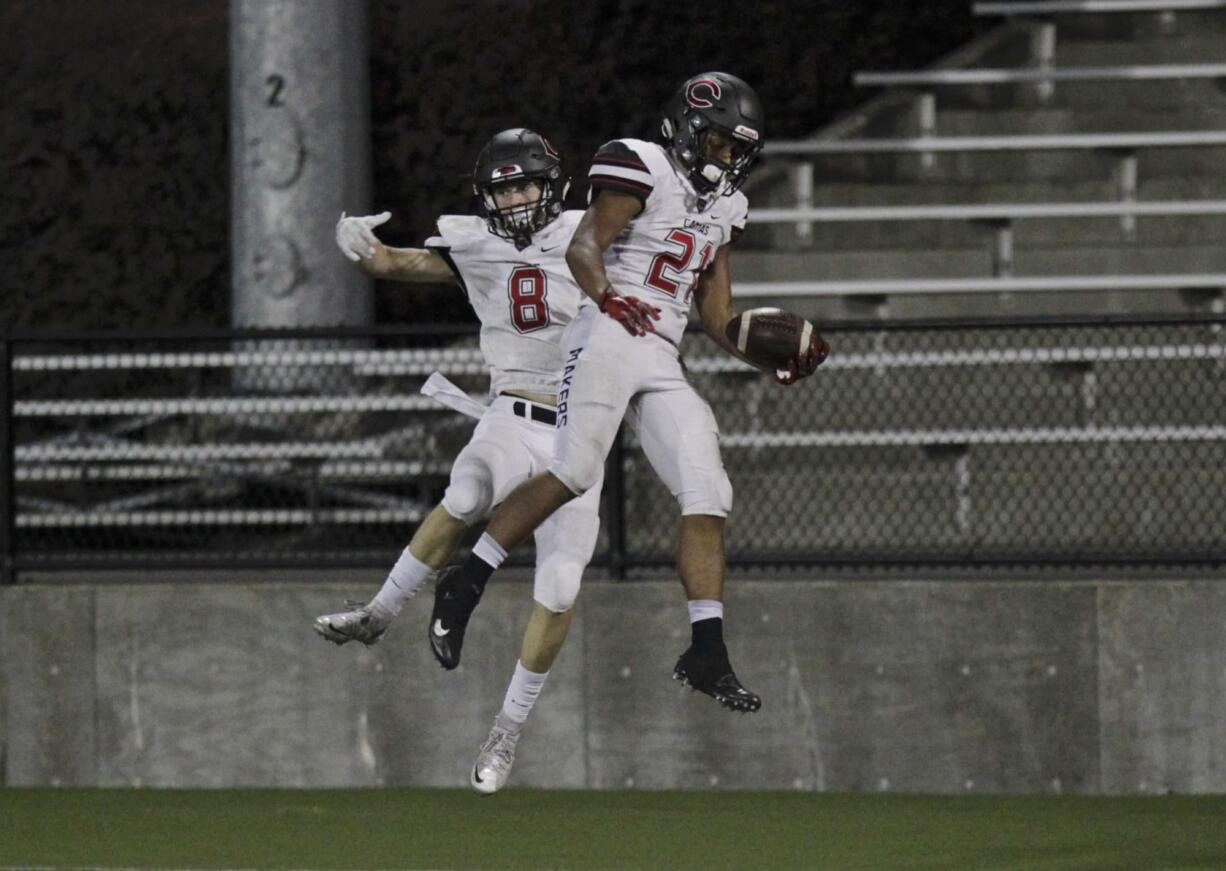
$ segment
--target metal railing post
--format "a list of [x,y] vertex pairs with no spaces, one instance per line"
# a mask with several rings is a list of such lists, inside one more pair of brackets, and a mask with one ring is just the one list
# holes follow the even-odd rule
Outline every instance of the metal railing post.
[[1013,275],[1014,241],[1012,222],[1006,219],[995,223],[995,243],[993,253],[993,277],[1007,277]]
[[13,414],[12,343],[7,336],[0,336],[0,585],[12,584],[15,579],[16,508],[15,441]]
[[[1114,174],[1117,197],[1122,203],[1136,203],[1138,199],[1138,158],[1135,150],[1119,150],[1118,159]],[[1136,239],[1136,215],[1121,215],[1120,219],[1121,229],[1127,239]]]
[[[796,208],[801,209],[810,209],[814,207],[813,189],[814,168],[812,162],[802,162],[795,165],[791,170],[793,191]],[[811,243],[814,224],[810,221],[799,221],[794,225],[797,242],[803,247]]]
[[[1047,20],[1038,23],[1031,35],[1031,47],[1032,59],[1035,67],[1040,70],[1049,71],[1055,67],[1056,39],[1056,26],[1053,21]],[[1039,104],[1046,104],[1052,99],[1054,92],[1054,82],[1050,80],[1042,80],[1035,83],[1035,93]]]
[[[920,94],[916,106],[919,137],[926,139],[938,136],[936,93],[930,90]],[[936,153],[926,150],[920,153],[920,165],[923,170],[932,170],[936,164]]]

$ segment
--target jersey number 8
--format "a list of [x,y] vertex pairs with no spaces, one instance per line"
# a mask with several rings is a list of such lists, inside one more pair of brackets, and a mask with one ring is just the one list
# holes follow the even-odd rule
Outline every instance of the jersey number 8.
[[539,267],[519,266],[510,275],[508,290],[511,303],[511,321],[519,333],[535,332],[550,325],[550,316],[546,299],[547,289],[547,279],[545,274]]

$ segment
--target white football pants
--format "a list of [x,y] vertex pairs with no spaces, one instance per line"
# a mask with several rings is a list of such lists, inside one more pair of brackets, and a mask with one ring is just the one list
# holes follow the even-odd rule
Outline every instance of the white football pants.
[[[553,455],[556,427],[524,417],[535,407],[553,413],[550,407],[506,395],[495,398],[479,421],[472,436],[453,464],[449,486],[442,502],[446,512],[470,525],[486,518],[518,484],[546,470]],[[535,532],[536,560],[534,599],[552,612],[561,613],[571,609],[578,594],[583,571],[593,555],[599,530],[599,480],[581,497],[571,501],[549,517]]]
[[575,493],[584,494],[601,482],[605,461],[623,417],[629,412],[644,452],[656,473],[677,500],[683,515],[727,516],[732,504],[732,490],[718,450],[718,427],[710,407],[689,383],[676,346],[655,334],[633,337],[616,321],[585,304],[566,332],[567,358],[558,397],[558,436],[550,471]]

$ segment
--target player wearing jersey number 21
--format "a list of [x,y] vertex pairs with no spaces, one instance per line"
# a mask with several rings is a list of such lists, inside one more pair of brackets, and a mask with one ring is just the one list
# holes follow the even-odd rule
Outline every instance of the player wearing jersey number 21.
[[[732,668],[723,639],[724,529],[733,494],[720,455],[715,417],[687,379],[678,348],[694,299],[706,333],[725,351],[743,359],[724,331],[736,314],[731,303],[729,248],[746,226],[747,200],[739,191],[763,145],[763,109],[753,89],[737,77],[714,71],[686,81],[663,112],[663,145],[628,138],[611,141],[598,150],[589,172],[593,196],[567,252],[567,261],[587,298],[565,336],[568,348],[560,393],[558,436],[550,469],[517,487],[495,512],[483,536],[459,571],[439,578],[449,597],[437,600],[431,618],[444,626],[465,625],[492,573],[511,550],[556,510],[595,486],[623,416],[630,415],[649,463],[677,500],[682,513],[678,568],[689,606],[693,642],[676,663],[673,676],[735,711],[758,711],[761,697],[742,686]],[[785,385],[812,374],[829,350],[819,337],[776,377]]]

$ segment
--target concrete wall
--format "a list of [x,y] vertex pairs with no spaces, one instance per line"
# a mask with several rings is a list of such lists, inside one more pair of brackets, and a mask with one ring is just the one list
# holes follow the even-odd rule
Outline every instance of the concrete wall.
[[[741,678],[764,696],[764,710],[756,716],[732,715],[669,680],[673,660],[689,642],[685,611],[676,582],[589,583],[577,619],[520,749],[513,783],[542,787],[765,788],[833,791],[1016,792],[1220,792],[1226,789],[1226,636],[1226,585],[1212,582],[857,582],[741,581],[729,587],[730,647]],[[33,585],[0,589],[0,736],[4,785],[291,786],[460,785],[504,693],[529,605],[528,584],[511,580],[492,586],[471,627],[463,667],[447,674],[434,663],[422,638],[429,599],[413,603],[381,645],[335,649],[310,632],[311,617],[378,583],[372,575],[353,585],[264,583]]]

